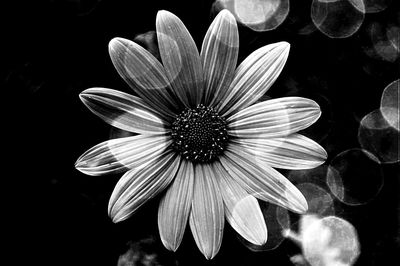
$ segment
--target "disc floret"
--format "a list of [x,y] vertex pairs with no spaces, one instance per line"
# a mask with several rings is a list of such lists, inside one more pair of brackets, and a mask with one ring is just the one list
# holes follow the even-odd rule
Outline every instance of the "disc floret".
[[212,108],[199,104],[196,108],[192,109],[188,108],[178,115],[172,125],[171,134],[173,141],[173,148],[184,157],[184,158],[193,162],[199,162],[201,163],[210,162],[214,160],[223,153],[227,145],[228,138],[226,120],[222,117]]

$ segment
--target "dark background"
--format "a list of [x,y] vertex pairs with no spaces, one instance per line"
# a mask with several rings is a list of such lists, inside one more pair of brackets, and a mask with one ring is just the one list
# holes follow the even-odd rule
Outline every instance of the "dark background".
[[[157,225],[157,198],[144,206],[131,218],[115,226],[107,216],[108,199],[119,176],[94,177],[83,175],[74,169],[74,162],[86,149],[109,138],[113,133],[108,125],[89,112],[80,101],[78,95],[83,89],[98,86],[130,92],[128,87],[114,69],[108,54],[108,42],[115,36],[133,39],[138,35],[155,29],[156,11],[163,9],[173,12],[184,22],[199,47],[213,18],[212,1],[181,1],[41,0],[37,1],[16,1],[2,8],[1,15],[3,42],[1,83],[3,92],[3,106],[7,106],[4,118],[12,118],[10,124],[4,124],[4,132],[11,135],[5,146],[11,146],[6,167],[11,173],[6,174],[4,195],[10,194],[5,201],[5,220],[11,223],[11,246],[15,252],[13,264],[36,265],[117,265],[119,256],[127,251],[130,245],[141,256],[142,261],[154,261],[138,265],[291,265],[289,257],[301,251],[293,243],[285,240],[277,250],[262,252],[252,252],[239,241],[231,227],[226,226],[221,250],[214,260],[207,262],[197,248],[188,229],[176,254],[164,249],[159,239]],[[367,31],[372,22],[382,25],[399,22],[399,2],[395,1],[385,10],[379,13],[366,15],[363,25],[357,33],[347,39],[331,39],[314,29],[310,23],[310,1],[291,1],[291,10],[285,22],[276,30],[260,33],[254,32],[244,27],[239,27],[240,45],[239,62],[256,49],[269,43],[285,40],[292,44],[288,62],[280,76],[269,92],[272,97],[296,95],[316,100],[321,106],[323,114],[320,120],[308,130],[307,134],[320,143],[327,151],[330,159],[344,150],[358,147],[357,134],[359,123],[363,116],[379,107],[382,91],[389,83],[399,78],[399,59],[390,61],[371,56],[366,51],[372,46]],[[384,176],[384,186],[378,196],[368,204],[356,207],[340,206],[345,219],[351,222],[357,229],[361,244],[361,255],[356,265],[396,265],[399,260],[399,166],[395,164],[382,165]],[[299,34],[306,26],[311,30]]]

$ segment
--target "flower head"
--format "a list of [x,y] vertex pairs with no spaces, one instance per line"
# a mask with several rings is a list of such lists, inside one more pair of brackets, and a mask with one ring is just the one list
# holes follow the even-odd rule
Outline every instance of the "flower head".
[[166,248],[175,251],[180,244],[188,221],[198,248],[209,259],[214,257],[220,248],[225,218],[235,230],[250,242],[262,246],[267,240],[267,228],[257,199],[277,204],[298,213],[307,211],[307,202],[299,190],[274,168],[293,169],[304,169],[316,167],[324,162],[327,153],[318,144],[297,132],[309,126],[320,117],[320,108],[314,101],[299,97],[287,97],[258,102],[276,80],[284,65],[288,56],[290,45],[285,42],[274,43],[260,48],[251,54],[237,67],[239,37],[235,19],[229,11],[223,10],[217,16],[207,32],[199,54],[194,42],[184,25],[176,16],[166,11],[159,11],[156,21],[157,37],[162,63],[138,44],[122,38],[114,38],[109,45],[110,55],[117,70],[139,97],[114,90],[94,87],[79,94],[83,102],[90,110],[112,126],[138,134],[128,137],[108,140],[91,148],[77,160],[76,168],[82,172],[91,175],[125,172],[115,187],[109,202],[109,215],[115,223],[128,218],[145,202],[165,190],[159,206],[158,223],[161,239]]

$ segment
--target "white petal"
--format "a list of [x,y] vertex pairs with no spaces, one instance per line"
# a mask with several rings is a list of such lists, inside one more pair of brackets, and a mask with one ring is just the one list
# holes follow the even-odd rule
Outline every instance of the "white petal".
[[207,259],[212,259],[219,251],[222,240],[224,224],[224,210],[223,203],[216,179],[218,178],[209,165],[205,164],[203,165],[199,164],[195,166],[195,181],[192,208],[189,221],[191,230],[196,243],[200,250]]
[[165,134],[165,124],[168,123],[164,121],[155,114],[155,110],[149,107],[141,98],[114,90],[103,88],[91,88],[82,92],[79,96],[83,103],[95,114],[111,125],[126,131],[143,134]]
[[167,249],[174,251],[179,247],[186,227],[192,203],[194,180],[194,173],[193,164],[186,160],[182,160],[180,168],[175,179],[160,202],[158,213],[158,224],[160,235],[162,242]]
[[140,167],[147,162],[158,156],[165,151],[171,142],[167,136],[148,136],[138,135],[129,137],[114,139],[103,142],[92,147],[79,157],[75,165],[76,169],[86,174],[96,176],[106,174],[112,174]]
[[289,169],[293,170],[310,169],[314,168],[324,163],[327,157],[327,153],[319,144],[304,136],[299,134],[292,134],[286,137],[268,138],[261,137],[257,138],[238,138],[232,140],[235,145],[231,145],[231,149],[241,150],[247,153],[256,160],[261,160],[275,168]]
[[203,75],[200,57],[196,45],[188,31],[180,19],[170,12],[162,10],[157,13],[156,24],[157,36],[161,59],[166,72],[167,76],[171,83],[175,93],[185,106],[194,107],[200,103],[203,92]]
[[[256,245],[262,245],[266,243],[268,234],[264,218],[256,198],[250,195],[226,172],[224,168],[220,165],[219,167],[214,167],[218,177],[220,191],[224,202],[225,210],[225,215],[228,221],[235,230],[244,238],[248,241]],[[215,162],[215,164],[220,164],[219,162]]]
[[126,219],[134,213],[139,207],[165,189],[174,178],[180,164],[180,157],[175,155],[175,153],[168,153],[148,164],[145,168],[135,169],[131,170],[124,174],[115,187],[113,192],[109,201],[108,210],[109,215],[115,223]]
[[[229,147],[224,156],[219,159],[226,170],[247,192],[260,199],[283,207],[295,212],[300,213],[306,212],[308,208],[307,201],[298,189],[288,180],[281,174],[266,164],[260,165],[254,162],[244,153],[240,153],[235,150],[230,152]],[[219,167],[217,163],[215,167]]]
[[226,116],[232,113],[240,110],[252,104],[262,97],[275,81],[279,75],[287,59],[290,47],[290,44],[286,42],[280,42],[264,46],[255,51],[251,54],[240,64],[235,73],[235,76],[229,89],[228,93],[220,104],[219,109],[220,113]]
[[201,57],[204,73],[205,89],[205,93],[203,101],[207,106],[213,106],[220,102],[222,96],[227,92],[233,78],[237,62],[239,46],[239,37],[235,17],[226,9],[220,12],[214,20],[207,32],[202,45],[201,53]]
[[136,93],[149,105],[157,109],[157,111],[163,114],[167,117],[174,117],[174,112],[177,104],[171,95],[170,83],[165,74],[164,68],[158,60],[149,52],[139,45],[129,40],[122,38],[113,38],[109,44],[109,52],[113,63],[118,72]]
[[283,97],[258,103],[244,109],[233,115],[227,119],[229,128],[228,133],[234,136],[245,138],[254,138],[279,137],[291,134],[308,127],[316,121],[320,117],[321,113],[319,106],[315,101],[306,98],[296,97]]

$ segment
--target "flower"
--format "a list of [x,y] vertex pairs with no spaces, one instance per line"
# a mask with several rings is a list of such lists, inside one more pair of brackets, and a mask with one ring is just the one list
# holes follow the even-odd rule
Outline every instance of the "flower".
[[304,213],[307,209],[307,202],[299,190],[274,168],[293,169],[313,168],[323,163],[326,158],[326,151],[315,142],[296,132],[313,124],[321,114],[318,104],[311,100],[299,97],[287,97],[258,102],[277,78],[287,59],[290,45],[285,42],[274,43],[260,48],[251,54],[236,68],[239,38],[235,19],[229,11],[223,10],[217,16],[206,33],[200,54],[188,31],[178,17],[166,11],[159,11],[156,20],[157,37],[162,63],[138,44],[122,38],[114,38],[109,45],[110,54],[117,71],[140,97],[105,88],[91,88],[82,92],[79,97],[90,110],[112,126],[138,134],[133,136],[109,140],[95,146],[84,153],[76,162],[76,168],[85,174],[96,175],[125,172],[117,184],[109,201],[108,212],[114,222],[119,222],[128,218],[144,203],[164,190],[158,210],[158,223],[161,240],[166,248],[174,251],[179,247],[188,221],[197,246],[207,259],[214,258],[220,247],[223,233],[225,217],[232,227],[244,238],[254,244],[261,245],[267,242],[267,226],[256,198],[282,206],[297,213]]

